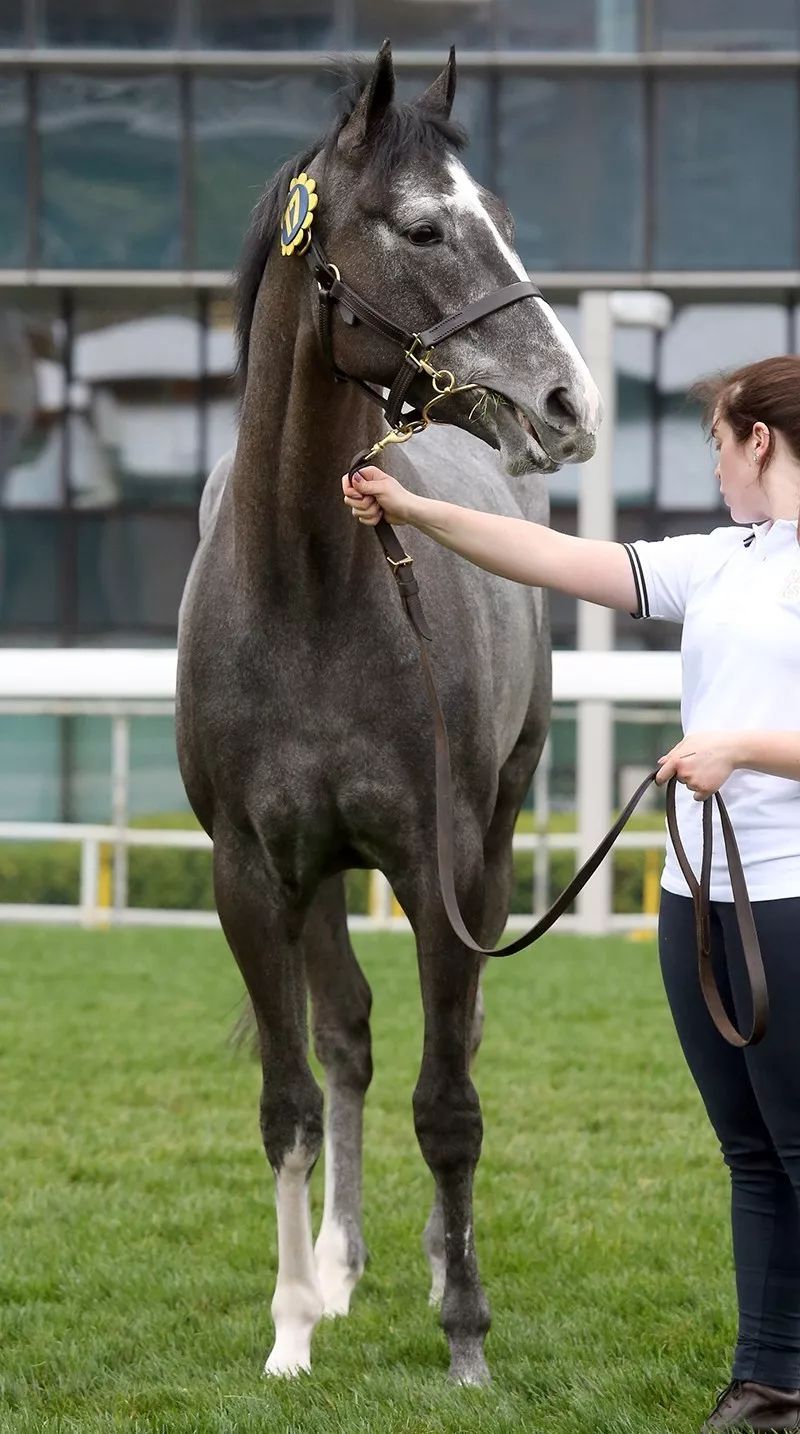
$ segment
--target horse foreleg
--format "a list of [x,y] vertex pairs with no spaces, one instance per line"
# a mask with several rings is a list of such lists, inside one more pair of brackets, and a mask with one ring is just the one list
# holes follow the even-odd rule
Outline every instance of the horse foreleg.
[[[440,1317],[450,1345],[450,1376],[457,1381],[470,1384],[484,1383],[490,1378],[482,1347],[491,1319],[478,1271],[473,1220],[473,1180],[482,1145],[482,1120],[479,1101],[469,1070],[480,968],[479,959],[468,952],[451,932],[430,873],[421,876],[405,875],[394,888],[416,931],[424,1016],[424,1041],[421,1068],[413,1099],[415,1126],[422,1154],[434,1177],[441,1216],[444,1256],[444,1282]],[[462,907],[467,923],[480,924],[482,901],[482,855],[460,856],[460,871],[473,873],[462,892]]]
[[310,1368],[311,1337],[324,1309],[313,1251],[307,1184],[322,1145],[322,1095],[312,1075],[307,1059],[306,994],[305,977],[296,919],[290,919],[267,880],[258,845],[235,834],[214,831],[214,890],[223,929],[244,977],[257,1019],[263,1074],[260,1110],[263,1145],[275,1178],[278,1244],[278,1270],[272,1306],[275,1340],[264,1370],[269,1375],[291,1375]]
[[[422,1237],[423,1247],[430,1267],[431,1281],[428,1302],[434,1308],[440,1308],[444,1293],[446,1267],[443,1211],[440,1192],[436,1187],[432,1206]],[[470,1069],[480,1047],[484,1025],[484,1004],[482,986],[479,979],[471,1027],[470,1050]]]
[[324,1313],[329,1316],[347,1315],[351,1296],[367,1262],[362,1230],[362,1138],[364,1098],[372,1076],[370,1027],[371,991],[356,959],[348,935],[343,878],[337,877],[322,886],[306,922],[303,941],[307,976],[312,1000],[312,1017],[315,1048],[326,1075],[325,1126],[325,1188],[323,1218],[315,1248],[317,1267],[324,1303]]

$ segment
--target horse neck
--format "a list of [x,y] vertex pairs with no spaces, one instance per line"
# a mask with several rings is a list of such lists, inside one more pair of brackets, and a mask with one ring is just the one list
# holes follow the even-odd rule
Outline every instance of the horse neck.
[[364,552],[363,529],[353,522],[342,500],[341,479],[356,453],[370,446],[381,430],[380,413],[355,385],[337,384],[322,357],[309,310],[307,271],[304,264],[274,255],[268,261],[256,303],[250,340],[248,371],[232,483],[238,570],[247,572],[252,582],[270,588],[283,584],[300,601],[304,591],[313,592],[322,579],[350,573]]

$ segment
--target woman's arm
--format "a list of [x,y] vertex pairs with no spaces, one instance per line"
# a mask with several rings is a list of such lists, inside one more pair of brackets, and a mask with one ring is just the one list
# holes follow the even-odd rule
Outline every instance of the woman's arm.
[[421,497],[405,490],[395,479],[375,468],[366,468],[363,476],[355,474],[353,486],[343,479],[345,501],[359,519],[373,526],[383,514],[390,522],[407,523],[486,570],[526,585],[549,588],[609,607],[634,612],[638,602],[630,560],[621,543],[572,537],[531,521],[473,510],[459,505]]
[[754,730],[733,733],[735,767],[800,781],[800,731],[788,731]]
[[737,768],[800,781],[800,731],[722,730],[718,731],[690,731],[671,751],[660,758],[656,781],[661,786],[673,775],[695,793],[695,800],[703,800],[719,789]]

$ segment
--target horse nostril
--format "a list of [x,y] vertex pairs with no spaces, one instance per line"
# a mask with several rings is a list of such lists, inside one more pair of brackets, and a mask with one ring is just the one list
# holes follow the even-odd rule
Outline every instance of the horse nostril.
[[546,397],[544,407],[544,412],[548,422],[560,432],[571,432],[578,426],[578,416],[568,391],[565,387],[561,386],[553,389]]

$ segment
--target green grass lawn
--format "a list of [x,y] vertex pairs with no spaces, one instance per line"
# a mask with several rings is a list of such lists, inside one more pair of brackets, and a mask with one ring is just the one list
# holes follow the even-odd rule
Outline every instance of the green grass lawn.
[[[735,1317],[727,1222],[728,1179],[668,1021],[653,943],[556,937],[487,971],[487,1026],[476,1074],[486,1126],[475,1211],[479,1258],[494,1317],[486,1349],[495,1380],[487,1391],[448,1387],[446,1342],[427,1303],[428,1275],[420,1244],[431,1188],[413,1134],[410,1101],[421,1051],[419,998],[411,945],[405,937],[361,937],[357,944],[374,991],[375,1076],[366,1115],[365,1233],[372,1256],[348,1320],[321,1324],[314,1339],[314,1374],[290,1382],[265,1382],[260,1373],[271,1336],[269,1309],[275,1266],[272,1191],[257,1129],[259,1070],[226,1042],[240,996],[239,977],[221,936],[163,930],[106,932],[0,928],[0,1430],[42,1434],[112,1431],[327,1434],[337,1431],[534,1431],[538,1434],[692,1434],[726,1375]],[[321,1169],[312,1182],[316,1218],[321,1210]]]

